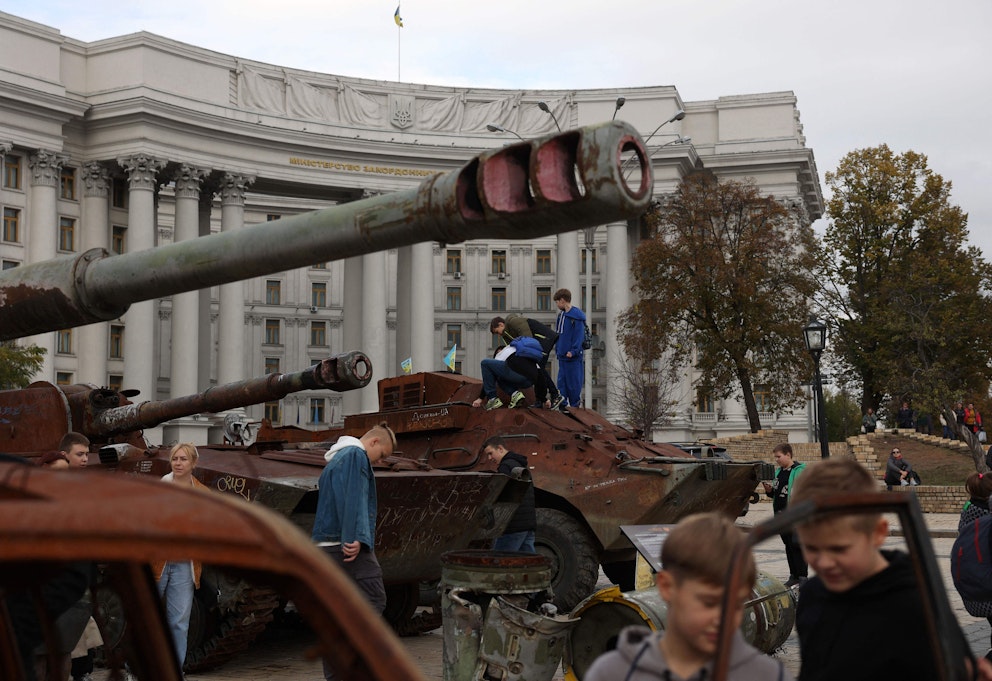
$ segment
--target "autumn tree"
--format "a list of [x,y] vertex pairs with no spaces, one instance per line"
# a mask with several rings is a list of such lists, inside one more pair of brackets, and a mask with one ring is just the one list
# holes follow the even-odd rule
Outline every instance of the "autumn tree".
[[825,174],[832,196],[827,205],[829,220],[825,241],[832,287],[828,290],[828,307],[836,313],[833,346],[862,386],[861,408],[877,408],[886,400],[911,400],[917,409],[948,416],[954,400],[987,394],[992,368],[987,322],[992,316],[989,269],[976,247],[967,245],[967,215],[950,201],[951,184],[929,169],[926,156],[910,151],[898,155],[883,145],[851,152],[842,159],[836,171]]
[[31,377],[41,369],[46,350],[37,346],[21,346],[13,341],[2,341],[0,345],[0,389],[24,388],[31,382]]
[[620,320],[625,334],[652,348],[652,354],[680,366],[692,365],[699,373],[699,387],[717,399],[726,398],[739,391],[743,398],[752,432],[761,428],[753,390],[757,383],[769,387],[772,411],[797,405],[803,401],[802,386],[810,372],[810,361],[802,342],[802,328],[808,319],[809,301],[817,288],[814,274],[816,243],[811,228],[771,196],[761,196],[754,182],[720,181],[710,173],[700,172],[687,176],[668,200],[644,216],[650,236],[638,246],[633,265],[637,302]]

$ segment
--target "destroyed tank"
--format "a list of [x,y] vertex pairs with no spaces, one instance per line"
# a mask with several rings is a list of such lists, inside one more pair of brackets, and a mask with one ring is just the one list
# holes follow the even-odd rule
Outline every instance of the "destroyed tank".
[[459,471],[493,470],[482,454],[483,444],[491,436],[503,435],[508,448],[527,457],[536,492],[537,518],[536,547],[552,562],[552,585],[559,608],[570,610],[593,592],[601,566],[609,578],[626,588],[633,588],[635,550],[620,526],[670,524],[695,511],[720,511],[735,517],[745,512],[759,481],[773,478],[773,466],[763,462],[737,462],[721,457],[699,459],[673,445],[646,442],[592,410],[569,407],[567,413],[543,408],[496,409],[489,411],[471,405],[481,395],[481,381],[454,373],[433,372],[383,379],[378,382],[380,412],[345,417],[343,428],[316,432],[287,427],[274,428],[264,423],[258,436],[266,439],[331,441],[343,434],[363,433],[373,422],[386,421],[398,435],[397,454],[439,470]]
[[[132,303],[425,241],[449,244],[476,238],[528,239],[638,216],[651,201],[652,178],[644,145],[631,126],[618,121],[515,144],[481,154],[457,170],[429,178],[416,188],[133,253],[114,255],[98,249],[0,272],[0,341],[119,318]],[[214,388],[201,394],[159,402],[130,403],[135,391],[36,383],[26,389],[0,392],[0,451],[30,456],[57,448],[59,437],[71,429],[89,436],[101,467],[158,477],[169,471],[168,448],[147,444],[140,429],[183,416],[220,411],[279,398],[290,390],[357,387],[371,376],[371,367],[359,352],[328,359],[317,368],[288,376],[275,375]],[[419,583],[440,577],[440,553],[497,536],[519,501],[524,485],[490,473],[440,471],[409,458],[376,475],[380,501],[376,542],[390,596],[386,615],[396,624],[408,622],[419,601]],[[309,533],[316,502],[316,483],[323,464],[323,447],[299,446],[291,448],[258,437],[252,446],[211,445],[200,448],[197,476],[208,486],[280,512]],[[278,605],[269,594],[236,584],[212,583],[197,600],[186,667],[197,670],[218,664],[249,643]],[[620,165],[632,156],[641,168],[629,185]],[[333,380],[320,383],[329,371]]]

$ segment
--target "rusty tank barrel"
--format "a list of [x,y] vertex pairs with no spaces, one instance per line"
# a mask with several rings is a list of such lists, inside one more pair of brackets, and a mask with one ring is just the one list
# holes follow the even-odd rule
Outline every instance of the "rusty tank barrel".
[[[479,238],[529,239],[636,217],[647,208],[652,197],[653,180],[646,150],[636,130],[627,123],[614,121],[514,144],[479,155],[457,170],[433,176],[415,188],[133,253],[111,256],[102,248],[0,272],[0,341],[119,318],[131,303],[430,240],[448,244]],[[626,158],[634,158],[641,168],[629,184],[620,168]]]
[[204,412],[216,412],[278,399],[290,393],[310,389],[326,389],[344,391],[363,388],[371,381],[372,365],[367,356],[360,352],[349,352],[327,358],[302,371],[289,374],[275,373],[260,377],[213,387],[201,393],[162,401],[151,401],[111,408],[93,413],[83,429],[89,436],[104,436],[151,427],[173,419]]

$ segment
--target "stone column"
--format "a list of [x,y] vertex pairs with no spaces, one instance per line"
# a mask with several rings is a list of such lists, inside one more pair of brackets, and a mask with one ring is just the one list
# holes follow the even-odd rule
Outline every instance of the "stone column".
[[[202,290],[198,300],[198,312],[197,323],[200,330],[198,336],[197,361],[197,391],[202,392],[210,387],[211,381],[214,351],[213,339],[215,335],[212,322],[215,316],[212,312],[211,297],[211,289]],[[210,187],[202,186],[198,204],[198,217],[199,237],[211,235],[211,217],[216,187],[212,182]]]
[[[87,162],[82,166],[80,175],[83,187],[82,216],[80,234],[81,251],[99,248],[110,251],[109,197],[110,181],[108,169],[99,162]],[[89,383],[99,386],[108,385],[108,358],[109,322],[98,322],[80,328],[78,332],[78,362],[77,381],[81,383]]]
[[[174,398],[195,394],[198,390],[199,348],[199,306],[200,290],[172,295],[170,396]],[[197,238],[199,234],[200,206],[200,188],[207,171],[187,164],[182,164],[175,175],[175,225],[172,239],[176,243]],[[198,414],[171,421],[163,426],[165,442],[184,442],[205,443],[207,439],[208,422]]]
[[[68,159],[65,155],[46,150],[39,150],[29,156],[28,162],[31,173],[31,188],[29,208],[30,224],[24,233],[28,263],[35,263],[56,258],[59,228],[57,206],[58,191],[61,168]],[[47,332],[24,339],[27,344],[34,344],[46,350],[42,366],[35,379],[55,382],[54,355],[56,349],[55,332]]]
[[624,380],[614,372],[609,372],[608,367],[621,365],[624,360],[617,332],[617,318],[630,304],[630,243],[629,228],[636,229],[636,220],[631,222],[632,228],[626,223],[615,223],[607,225],[606,272],[606,324],[605,335],[601,329],[601,336],[605,342],[605,361],[600,367],[607,366],[607,401],[605,414],[608,420],[616,423],[623,420],[619,408],[608,396],[619,393],[617,382]]
[[[413,304],[414,295],[414,276],[411,271],[413,246],[405,246],[397,249],[396,304],[396,367],[390,367],[393,373],[402,373],[401,363],[408,357],[412,358],[411,344]],[[419,371],[424,370],[414,362],[413,371]]]
[[[197,379],[199,336],[198,330],[199,290],[172,295],[171,369],[170,394],[173,398],[197,393],[198,383]],[[179,169],[175,178],[175,218],[174,243],[198,238],[199,233],[199,204],[200,186],[206,171],[202,169],[183,164]]]
[[[245,363],[244,344],[245,334],[244,287],[243,282],[239,281],[220,286],[218,345],[219,343],[218,383],[222,384],[242,380],[245,376]],[[254,176],[226,173],[221,180],[221,231],[225,232],[240,229],[244,223],[245,189],[255,180]]]
[[363,262],[361,295],[362,299],[362,348],[372,363],[374,374],[371,383],[361,390],[361,409],[363,413],[378,411],[378,395],[377,380],[391,374],[386,366],[388,343],[386,316],[386,251],[380,251],[361,256]]
[[[579,251],[579,231],[562,233],[557,236],[557,272],[556,283],[552,292],[560,288],[568,288],[572,294],[572,304],[581,308],[582,302],[581,297]],[[587,315],[589,311],[583,310]]]
[[433,262],[433,244],[429,242],[412,245],[411,279],[409,287],[411,294],[411,330],[410,355],[413,361],[414,371],[431,371],[436,365],[435,356],[439,354],[436,350],[434,342],[435,294],[436,277]]
[[[362,341],[363,300],[362,298],[363,270],[364,261],[361,255],[344,260],[343,309],[343,327],[342,331],[343,345],[342,351],[367,351]],[[342,393],[342,405],[346,415],[359,413],[362,409],[361,391],[352,390]],[[382,368],[374,365],[372,384],[379,379]]]
[[[124,387],[139,390],[139,401],[157,400],[157,375],[155,358],[156,300],[133,303],[125,314],[124,353]],[[155,194],[157,186],[157,173],[165,166],[165,161],[142,154],[118,159],[129,178],[127,252],[136,252],[154,248],[157,223]],[[152,444],[161,444],[161,428],[145,430],[145,438]]]

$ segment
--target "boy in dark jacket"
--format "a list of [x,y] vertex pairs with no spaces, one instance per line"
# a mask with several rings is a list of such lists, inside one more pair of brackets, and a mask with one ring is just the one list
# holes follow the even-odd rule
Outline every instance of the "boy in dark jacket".
[[[899,679],[903,681],[939,679],[932,647],[928,637],[923,602],[909,558],[905,553],[880,549],[888,535],[888,521],[878,513],[817,516],[796,528],[806,561],[816,574],[800,588],[796,624],[800,645],[801,658],[800,681]],[[813,497],[844,493],[857,494],[878,491],[875,478],[854,459],[832,458],[809,465],[794,487],[789,503],[796,504]]]
[[[496,539],[493,549],[497,551],[517,551],[529,553],[536,553],[535,545],[536,523],[535,495],[533,484],[531,484],[519,506],[504,530],[504,534]],[[497,464],[497,472],[509,476],[515,468],[528,468],[528,461],[523,455],[507,450],[502,436],[494,436],[485,441],[482,452],[491,461]]]
[[[663,569],[657,575],[657,587],[662,598],[668,605],[666,629],[654,632],[643,626],[632,626],[621,630],[616,649],[598,657],[584,676],[582,681],[643,681],[676,680],[694,681],[710,678],[718,643],[724,582],[735,549],[745,537],[730,519],[716,512],[690,515],[679,522],[662,545],[661,558]],[[779,662],[765,655],[747,643],[739,629],[743,615],[744,603],[750,596],[757,575],[753,556],[748,552],[743,584],[737,598],[732,600],[734,610],[726,614],[735,629],[728,673],[728,681],[792,681],[792,677]]]

